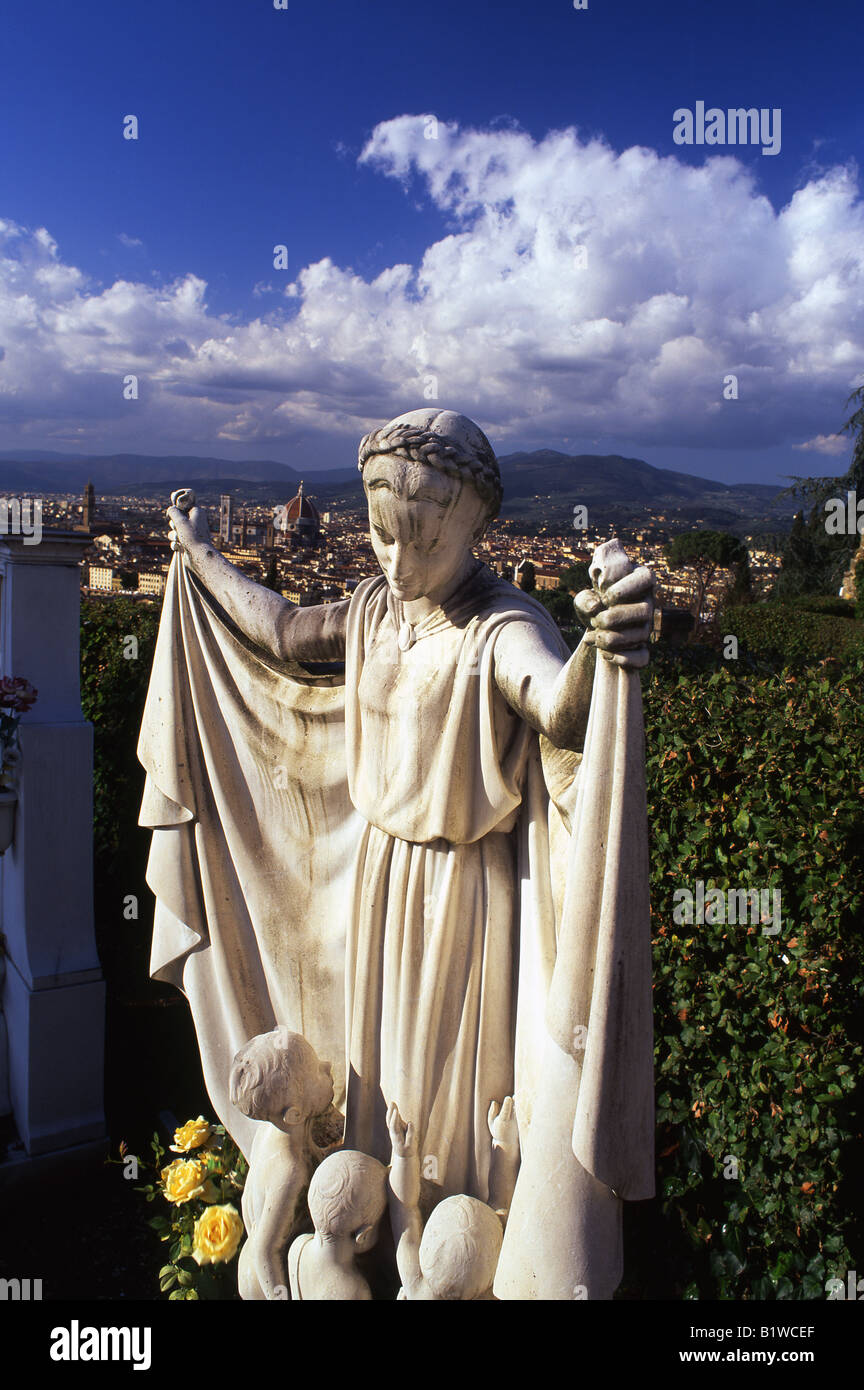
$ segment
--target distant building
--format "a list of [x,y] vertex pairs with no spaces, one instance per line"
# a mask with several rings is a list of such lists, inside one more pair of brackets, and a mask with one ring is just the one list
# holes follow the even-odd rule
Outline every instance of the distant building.
[[119,591],[121,587],[121,579],[112,566],[89,565],[89,585],[91,589],[113,592]]
[[228,550],[223,550],[224,557],[233,563],[240,562],[252,563],[260,559],[258,549],[254,547],[248,547],[241,545],[235,545]]
[[88,480],[84,492],[82,508],[82,516],[81,529],[89,532],[92,528],[95,517],[95,493],[92,481]]
[[220,495],[220,526],[219,535],[223,544],[230,544],[232,540],[233,508],[233,498],[229,495]]
[[138,572],[138,591],[145,594],[150,594],[158,596],[163,595],[165,587],[165,575],[160,572]]
[[301,607],[312,606],[318,603],[318,597],[314,592],[302,591],[296,588],[287,588],[282,590],[283,596],[289,600],[289,602]]
[[289,543],[292,547],[313,547],[317,544],[320,534],[320,515],[314,504],[304,491],[304,484],[301,479],[297,495],[285,505],[277,507],[274,511],[274,524],[276,529]]
[[537,590],[553,590],[560,587],[561,579],[561,575],[559,571],[555,571],[535,567],[535,586]]
[[101,550],[114,552],[119,555],[122,550],[122,528],[115,526],[110,527],[104,523],[100,523],[99,533],[92,537],[93,545]]

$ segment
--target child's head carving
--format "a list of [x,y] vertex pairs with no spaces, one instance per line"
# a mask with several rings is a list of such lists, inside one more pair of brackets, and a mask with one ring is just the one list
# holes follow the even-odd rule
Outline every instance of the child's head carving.
[[270,1032],[255,1036],[234,1057],[229,1084],[230,1101],[241,1112],[254,1119],[281,1120],[288,1124],[294,1124],[325,1111],[333,1099],[333,1087],[329,1064],[322,1063],[305,1037],[281,1025]]
[[319,1234],[336,1237],[350,1235],[359,1251],[370,1249],[377,1239],[377,1227],[387,1203],[387,1168],[376,1159],[359,1151],[338,1150],[326,1158],[313,1174],[308,1193],[308,1207],[316,1230]]
[[462,1194],[446,1198],[434,1208],[425,1226],[419,1252],[420,1270],[438,1300],[469,1301],[487,1292],[492,1287],[503,1238],[502,1223],[489,1206],[475,1198]]

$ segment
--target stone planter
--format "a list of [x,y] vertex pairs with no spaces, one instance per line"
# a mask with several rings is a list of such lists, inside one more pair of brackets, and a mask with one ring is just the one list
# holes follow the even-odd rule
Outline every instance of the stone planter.
[[11,844],[13,839],[15,816],[18,794],[15,790],[0,789],[0,857],[4,854]]

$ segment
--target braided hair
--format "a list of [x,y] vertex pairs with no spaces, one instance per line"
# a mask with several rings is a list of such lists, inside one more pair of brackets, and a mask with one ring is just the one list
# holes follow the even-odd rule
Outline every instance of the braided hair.
[[502,498],[502,487],[497,459],[487,438],[476,426],[477,444],[473,451],[458,447],[444,435],[408,423],[396,421],[366,435],[360,443],[358,468],[362,473],[367,460],[374,455],[392,455],[434,468],[445,475],[471,484],[487,508],[487,521],[498,515]]

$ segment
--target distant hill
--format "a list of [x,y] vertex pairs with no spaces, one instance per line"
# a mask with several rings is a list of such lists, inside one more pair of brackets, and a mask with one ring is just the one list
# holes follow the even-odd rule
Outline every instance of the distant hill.
[[553,449],[510,454],[499,459],[505,496],[503,514],[514,517],[522,512],[536,520],[540,514],[550,514],[550,504],[563,515],[577,503],[585,504],[598,521],[614,511],[616,516],[664,512],[703,520],[715,526],[748,526],[762,520],[778,524],[791,517],[799,504],[789,497],[778,499],[779,486],[751,483],[729,484],[652,466],[642,460],[618,456],[568,455]]
[[65,455],[47,452],[0,453],[0,489],[8,491],[25,487],[36,493],[81,491],[90,479],[98,493],[126,492],[146,495],[167,486],[169,490],[188,483],[208,482],[214,484],[277,483],[281,490],[295,492],[301,478],[330,485],[355,479],[358,470],[349,468],[301,473],[288,465],[269,460],[232,461],[202,456],[157,456],[121,454],[103,456]]
[[[613,455],[570,455],[551,449],[505,455],[499,459],[505,498],[502,515],[532,521],[567,518],[577,502],[588,506],[590,519],[601,521],[612,515],[636,518],[648,510],[702,521],[721,528],[739,529],[761,523],[782,525],[791,518],[798,504],[788,497],[777,500],[780,487],[751,483],[729,484],[652,466],[643,460]],[[90,478],[97,493],[149,496],[189,484],[207,501],[224,491],[240,493],[253,502],[293,495],[302,476],[308,492],[324,501],[336,496],[361,502],[362,484],[356,467],[318,471],[310,467],[304,471],[270,460],[231,461],[209,457],[120,454],[101,456],[69,455],[36,451],[10,452],[0,453],[0,491],[34,495],[56,492],[81,492]]]

